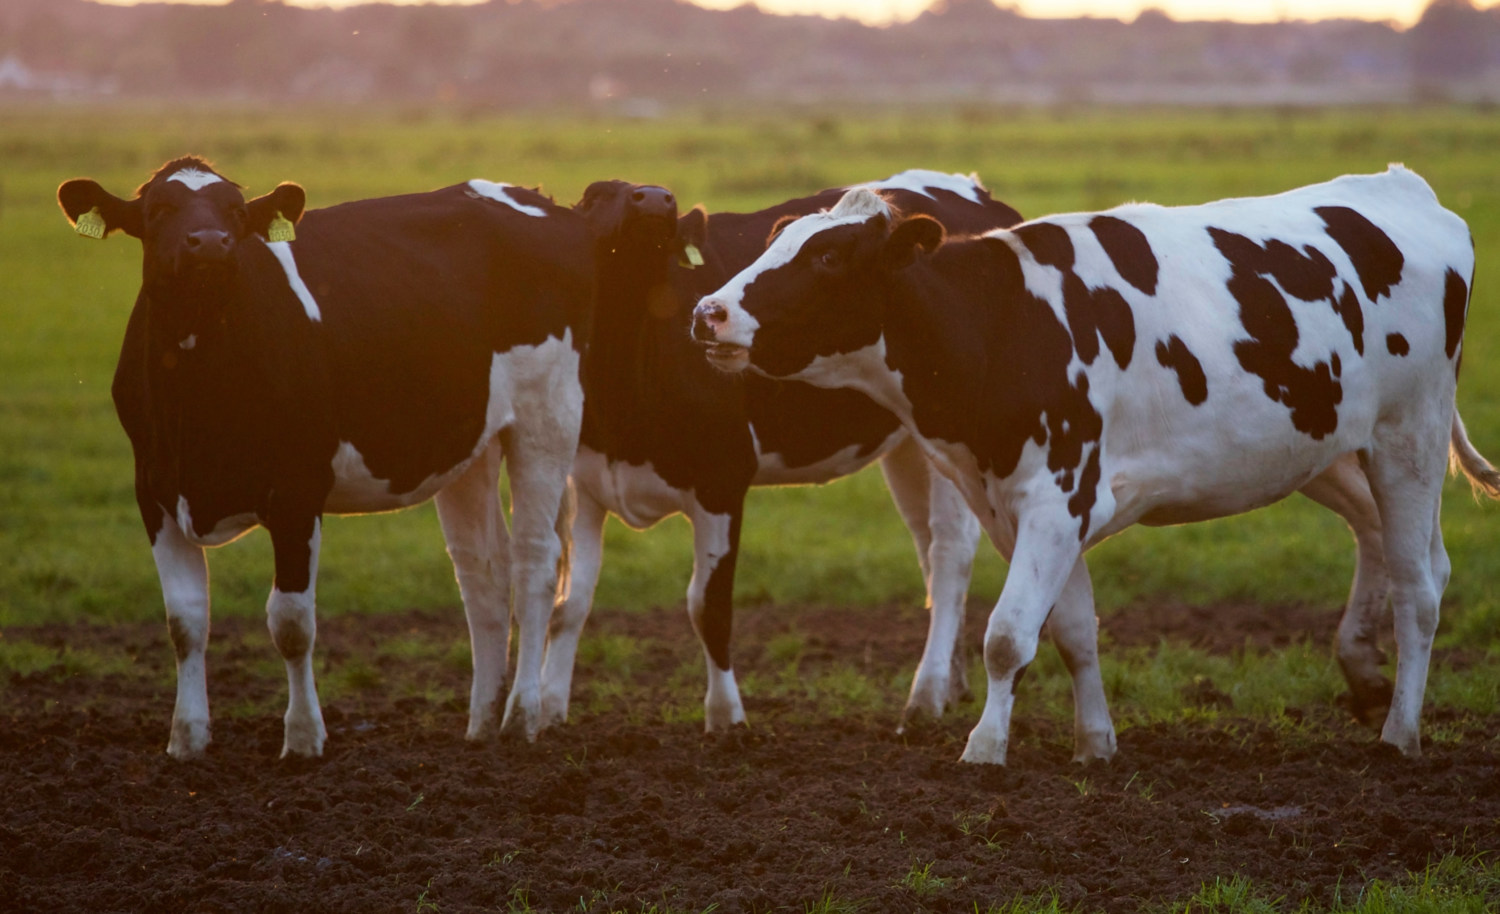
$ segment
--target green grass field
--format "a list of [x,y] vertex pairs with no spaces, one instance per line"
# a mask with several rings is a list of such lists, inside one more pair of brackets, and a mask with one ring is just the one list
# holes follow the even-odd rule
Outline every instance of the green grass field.
[[[162,110],[24,109],[0,114],[0,669],[24,671],[49,660],[3,630],[40,623],[154,619],[163,612],[156,577],[132,497],[131,456],[108,396],[115,359],[139,278],[139,246],[121,235],[102,244],[75,237],[55,204],[56,185],[86,174],[124,195],[170,157],[200,153],[255,194],[288,179],[304,184],[312,207],[354,198],[433,188],[476,177],[537,186],[570,204],[592,180],[616,177],[671,185],[683,201],[721,210],[752,209],[829,186],[874,179],[911,166],[979,174],[995,195],[1029,216],[1143,200],[1172,204],[1270,192],[1401,161],[1429,179],[1443,202],[1470,222],[1480,256],[1458,401],[1476,445],[1500,459],[1500,283],[1492,270],[1500,245],[1500,113],[1442,109],[1429,111],[961,113],[914,117],[889,114],[713,115],[645,123],[606,119],[468,118],[411,111],[376,113]],[[1153,599],[1341,605],[1353,571],[1352,541],[1336,516],[1295,498],[1249,516],[1180,528],[1128,531],[1090,554],[1101,613]],[[739,601],[854,605],[921,600],[921,585],[912,550],[875,470],[827,487],[755,491],[749,507],[737,585]],[[433,510],[428,506],[400,514],[328,521],[323,540],[319,609],[324,615],[459,605]],[[1478,654],[1462,671],[1434,669],[1428,701],[1478,714],[1500,707],[1500,553],[1500,507],[1475,504],[1464,484],[1452,482],[1443,523],[1455,573],[1445,599],[1441,643]],[[1105,661],[1123,726],[1169,714],[1184,683],[1208,675],[1249,713],[1274,716],[1291,701],[1328,701],[1341,686],[1326,645],[1255,660],[1210,657],[1184,649],[1120,652]],[[680,604],[692,561],[688,526],[677,518],[643,534],[611,522],[596,603],[604,612]],[[257,533],[211,556],[216,614],[261,614],[272,572],[268,540]],[[1067,680],[1053,651],[1042,652],[1031,700],[1068,716]],[[1004,581],[1005,566],[986,545],[977,566],[973,593],[993,601]],[[1261,910],[1215,897],[1189,902],[1191,910]],[[371,673],[361,660],[328,677],[329,688]],[[681,713],[691,719],[699,696],[685,686]],[[587,651],[629,654],[630,646],[594,643]],[[842,684],[857,705],[867,684]],[[447,651],[444,662],[467,663],[462,651]],[[796,686],[747,682],[750,691]],[[267,647],[267,677],[279,665]]]
[[[1472,111],[1004,113],[912,117],[891,115],[717,116],[643,123],[607,119],[455,118],[418,112],[360,113],[180,110],[25,110],[0,114],[0,321],[0,539],[0,625],[60,620],[148,618],[161,611],[156,579],[132,501],[130,455],[107,394],[114,362],[139,275],[139,245],[122,235],[100,244],[73,236],[54,202],[56,185],[86,174],[125,194],[170,156],[203,153],[254,193],[290,179],[306,186],[312,207],[360,197],[432,188],[478,176],[541,187],[562,202],[573,202],[590,181],[611,176],[668,184],[685,200],[720,210],[756,208],[820,188],[879,177],[910,166],[978,173],[997,196],[1030,216],[1145,199],[1170,204],[1268,192],[1401,161],[1427,177],[1445,203],[1470,221],[1480,256],[1459,402],[1477,445],[1499,455],[1500,295],[1484,267],[1500,250],[1500,115]],[[1352,573],[1352,545],[1336,517],[1298,498],[1250,516],[1182,528],[1128,531],[1090,555],[1102,611],[1162,596],[1194,603],[1231,599],[1337,605]],[[755,492],[750,499],[738,599],[858,604],[920,598],[920,581],[908,541],[875,472],[828,487]],[[394,516],[330,520],[324,541],[319,609],[328,614],[456,604],[457,596],[431,507]],[[1456,482],[1446,503],[1445,529],[1456,572],[1446,600],[1445,637],[1487,645],[1500,628],[1500,558],[1494,554],[1500,511],[1476,504]],[[690,565],[688,525],[675,519],[644,535],[611,525],[598,604],[631,609],[679,602]],[[270,575],[268,542],[258,534],[212,556],[216,613],[259,614]],[[975,575],[974,594],[993,600],[1003,582],[1004,564],[986,547]]]

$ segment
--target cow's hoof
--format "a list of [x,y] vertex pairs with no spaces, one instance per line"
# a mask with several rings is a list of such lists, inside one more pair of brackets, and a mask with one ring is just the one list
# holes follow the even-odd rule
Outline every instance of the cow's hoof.
[[166,751],[169,756],[179,761],[185,761],[203,757],[211,740],[209,721],[174,721]]

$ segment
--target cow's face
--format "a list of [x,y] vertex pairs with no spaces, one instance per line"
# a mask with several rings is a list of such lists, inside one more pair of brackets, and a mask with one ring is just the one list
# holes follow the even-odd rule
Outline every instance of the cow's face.
[[923,215],[895,223],[888,204],[871,189],[850,190],[832,209],[793,220],[774,233],[765,253],[717,292],[701,300],[695,310],[693,336],[705,345],[709,362],[726,371],[740,371],[748,367],[771,377],[791,378],[803,373],[820,357],[856,352],[878,342],[883,332],[884,306],[895,272],[910,264],[919,248],[930,250],[943,240],[942,225]]
[[296,184],[282,184],[269,194],[247,202],[239,186],[225,179],[201,159],[192,156],[167,163],[128,200],[117,197],[89,178],[65,182],[58,190],[58,200],[68,219],[82,230],[90,224],[96,227],[92,234],[101,237],[118,229],[142,241],[144,252],[144,278],[147,286],[169,286],[220,276],[235,268],[240,244],[252,235],[267,236],[272,221],[280,217],[294,224],[301,217],[306,194]]
[[613,255],[643,255],[664,254],[670,250],[675,252],[678,214],[675,196],[667,188],[613,180],[595,182],[588,187],[574,210],[583,215],[595,238],[601,252]]

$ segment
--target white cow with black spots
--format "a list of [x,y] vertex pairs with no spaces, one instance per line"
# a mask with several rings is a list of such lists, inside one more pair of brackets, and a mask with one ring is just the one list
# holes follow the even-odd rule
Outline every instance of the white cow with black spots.
[[[719,367],[861,390],[895,413],[960,490],[1011,567],[983,641],[990,690],[962,757],[967,762],[1004,763],[1015,685],[1048,626],[1074,680],[1076,759],[1110,758],[1117,747],[1098,666],[1093,598],[1083,553],[1130,524],[1176,524],[1245,512],[1301,490],[1348,518],[1361,544],[1359,571],[1340,637],[1340,656],[1357,701],[1388,705],[1380,738],[1411,757],[1420,753],[1419,720],[1439,600],[1450,574],[1439,525],[1441,487],[1449,458],[1487,495],[1500,498],[1500,475],[1470,445],[1454,401],[1474,255],[1468,230],[1414,173],[1395,165],[1383,175],[1351,176],[1273,196],[1178,208],[1131,204],[1105,213],[1061,215],[945,244],[942,226],[922,216],[903,219],[878,195],[861,189],[786,228],[761,258],[697,306],[695,331]],[[1372,631],[1389,594],[1399,655],[1393,695],[1379,675]]]

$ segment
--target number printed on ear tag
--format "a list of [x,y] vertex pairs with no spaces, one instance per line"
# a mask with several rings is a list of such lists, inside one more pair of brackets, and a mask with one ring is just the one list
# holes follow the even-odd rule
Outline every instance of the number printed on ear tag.
[[267,233],[267,239],[272,242],[287,242],[295,240],[294,224],[279,212],[270,222]]
[[89,211],[80,215],[75,222],[75,230],[78,234],[88,237],[101,240],[105,237],[106,231],[105,221],[96,206]]

